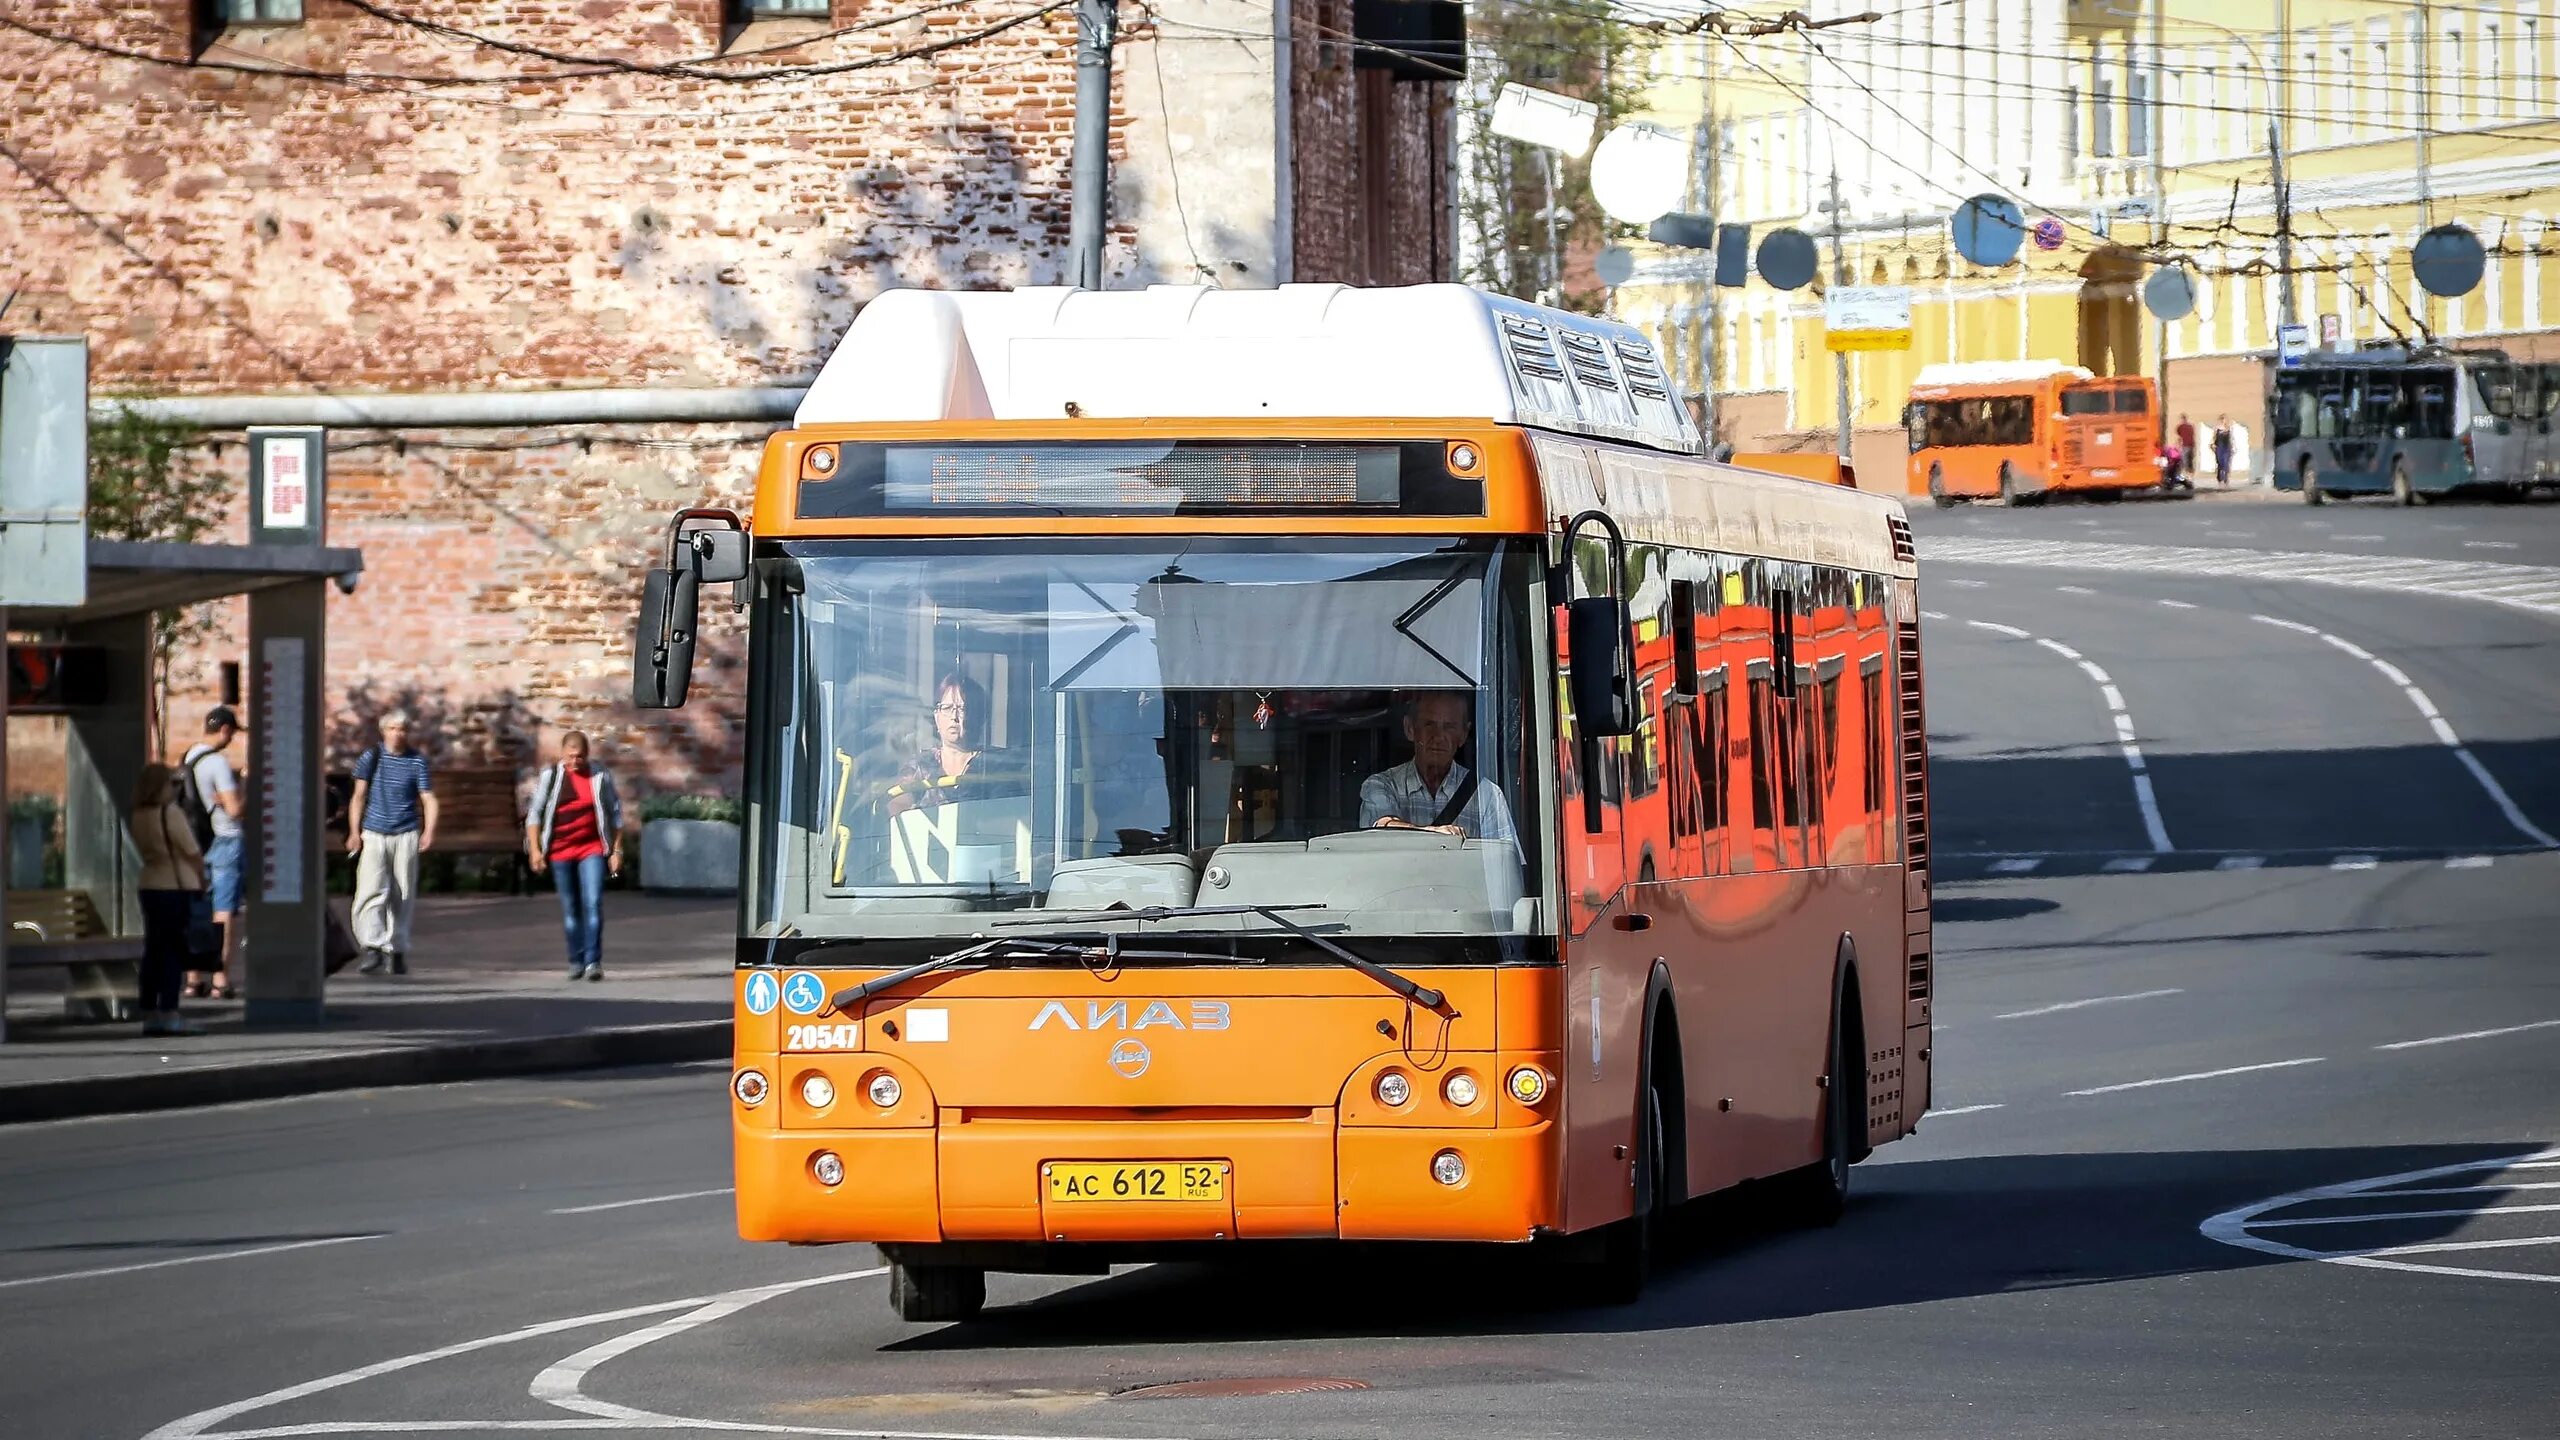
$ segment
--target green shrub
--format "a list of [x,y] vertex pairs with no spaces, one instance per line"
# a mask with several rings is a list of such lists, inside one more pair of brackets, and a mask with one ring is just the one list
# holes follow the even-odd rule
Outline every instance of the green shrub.
[[639,812],[643,822],[655,820],[694,820],[738,823],[742,817],[741,807],[733,797],[709,794],[661,794],[649,796],[640,803]]

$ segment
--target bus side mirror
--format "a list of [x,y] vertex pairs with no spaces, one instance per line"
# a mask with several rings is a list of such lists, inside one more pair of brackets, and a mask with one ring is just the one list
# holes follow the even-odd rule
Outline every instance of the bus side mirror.
[[1626,698],[1629,691],[1627,668],[1628,609],[1624,602],[1609,596],[1590,596],[1568,602],[1568,636],[1571,658],[1571,695],[1577,729],[1585,737],[1623,736],[1634,732],[1634,718]]
[[633,704],[640,709],[672,709],[685,705],[694,655],[700,578],[693,564],[687,563],[680,569],[654,568],[647,572],[634,649]]
[[694,551],[696,577],[701,584],[727,583],[742,580],[748,575],[748,536],[743,530],[702,529],[690,532],[683,539]]

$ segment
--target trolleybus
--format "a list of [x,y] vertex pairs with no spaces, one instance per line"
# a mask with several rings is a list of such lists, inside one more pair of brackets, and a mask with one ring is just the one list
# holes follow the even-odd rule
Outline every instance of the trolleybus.
[[735,582],[750,611],[744,873],[731,1082],[737,1228],[749,1240],[877,1244],[900,1316],[947,1321],[979,1310],[987,1271],[1063,1273],[1297,1241],[1547,1242],[1566,1266],[1624,1296],[1642,1286],[1654,1221],[1692,1196],[1770,1178],[1812,1219],[1837,1217],[1854,1161],[1913,1128],[1929,1099],[1931,932],[1916,567],[1899,501],[1710,463],[1646,340],[1630,328],[1440,285],[1391,291],[1293,285],[1274,291],[888,293],[867,306],[763,459],[751,518],[686,511],[644,595],[634,696],[645,707],[684,703],[702,585]]
[[2515,361],[2495,350],[2410,349],[2396,345],[2318,357],[2315,363],[2272,370],[2268,386],[2275,484],[2316,505],[2333,496],[2388,495],[2404,506],[2472,487],[2515,495],[2560,482],[2560,440],[2552,432],[2560,413],[2560,364]]

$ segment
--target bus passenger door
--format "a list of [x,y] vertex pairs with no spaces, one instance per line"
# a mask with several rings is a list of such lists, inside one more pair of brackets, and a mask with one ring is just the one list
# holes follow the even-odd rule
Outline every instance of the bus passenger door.
[[[1569,683],[1575,658],[1563,606],[1555,612],[1558,799],[1555,809],[1563,904],[1564,1024],[1562,1063],[1566,1112],[1563,1196],[1567,1229],[1582,1230],[1629,1215],[1642,1001],[1654,951],[1652,934],[1634,928],[1640,898],[1628,885],[1626,798],[1630,737],[1589,737],[1576,722]],[[1574,554],[1578,594],[1608,594],[1608,551],[1596,541],[1583,541]]]

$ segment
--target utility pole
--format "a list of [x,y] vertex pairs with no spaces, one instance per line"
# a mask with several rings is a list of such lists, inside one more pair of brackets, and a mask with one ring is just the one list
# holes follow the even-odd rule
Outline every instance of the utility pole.
[[1096,291],[1104,286],[1103,260],[1109,178],[1108,150],[1111,112],[1110,88],[1117,0],[1077,0],[1078,42],[1072,161],[1071,244],[1071,283]]
[[2435,42],[2429,0],[2418,0],[2416,11],[2419,33],[2414,56],[2417,123],[2415,129],[2415,178],[2422,231],[2433,227],[2431,189],[2432,69],[2429,59]]
[[2277,71],[2282,87],[2269,97],[2267,120],[2276,224],[2277,261],[2279,273],[2279,324],[2288,327],[2298,324],[2292,238],[2291,202],[2286,176],[2279,101],[2289,107],[2291,99],[2290,52],[2290,0],[2278,5]]
[[[1835,387],[1837,442],[1837,457],[1845,464],[1852,462],[1852,426],[1853,410],[1850,392],[1851,366],[1848,352],[1835,350]],[[1829,202],[1834,259],[1834,287],[1849,285],[1850,276],[1845,254],[1843,211],[1835,150],[1829,176]]]

